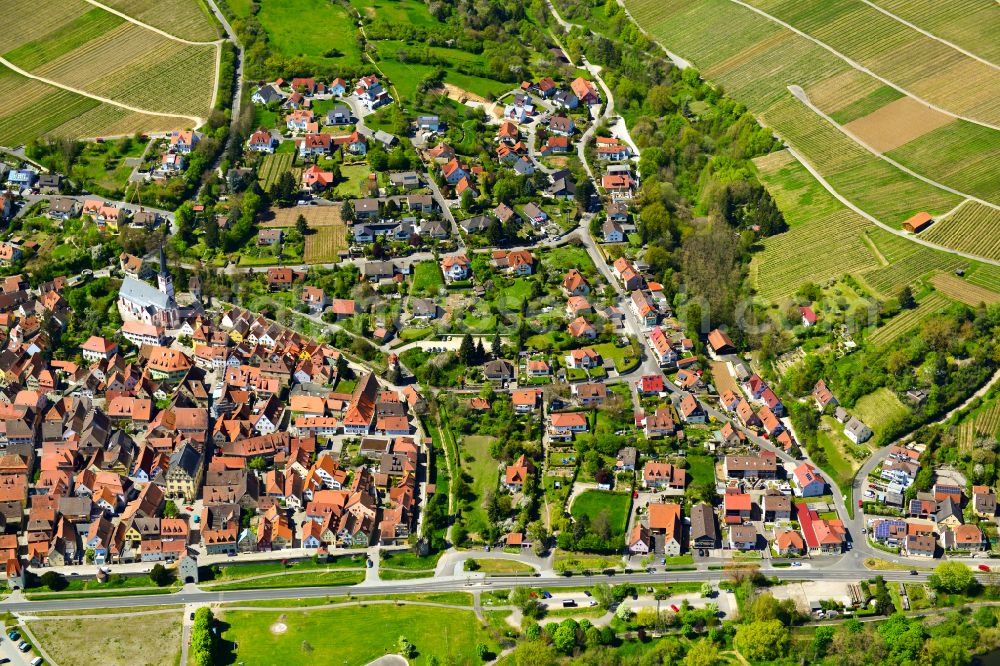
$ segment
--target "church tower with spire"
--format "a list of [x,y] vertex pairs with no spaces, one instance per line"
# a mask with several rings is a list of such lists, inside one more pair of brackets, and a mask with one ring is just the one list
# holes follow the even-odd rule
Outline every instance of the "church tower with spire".
[[159,291],[163,293],[167,296],[169,304],[172,306],[176,303],[172,278],[167,269],[165,250],[161,244],[160,251],[160,268],[157,279]]

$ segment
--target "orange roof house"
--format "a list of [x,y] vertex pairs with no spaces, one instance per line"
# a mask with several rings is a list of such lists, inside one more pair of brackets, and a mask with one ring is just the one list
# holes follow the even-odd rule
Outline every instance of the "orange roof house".
[[904,222],[903,225],[904,230],[908,231],[915,234],[923,230],[933,222],[933,218],[926,212],[919,212]]
[[532,462],[526,458],[526,455],[522,454],[514,463],[506,468],[505,479],[504,483],[507,488],[513,492],[521,491],[529,475],[534,473],[536,468]]

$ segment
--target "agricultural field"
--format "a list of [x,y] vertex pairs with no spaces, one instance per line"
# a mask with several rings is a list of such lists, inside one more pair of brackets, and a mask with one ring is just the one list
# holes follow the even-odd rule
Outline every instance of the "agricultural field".
[[284,208],[274,208],[264,215],[259,225],[262,228],[290,228],[295,226],[297,219],[300,215],[305,218],[310,229],[345,226],[341,218],[339,204],[329,206],[303,206]]
[[[1000,132],[960,120],[953,120],[887,153],[888,157],[917,173],[922,174],[944,185],[994,204],[1000,204],[1000,183],[996,175],[996,167],[1000,160]],[[1000,218],[1000,211],[993,214]]]
[[994,260],[1000,260],[1000,211],[973,201],[967,201],[950,215],[934,224],[920,235],[927,240],[945,246]]
[[121,134],[132,134],[138,131],[164,131],[178,128],[178,118],[137,113],[24,77],[0,66],[0,145],[16,146],[38,137],[94,137]]
[[995,62],[1000,59],[1000,42],[995,38],[1000,27],[1000,20],[992,4],[973,0],[950,0],[946,3],[931,3],[918,0],[877,0],[874,4],[902,19],[916,24],[935,35],[952,42],[978,56]]
[[339,260],[342,252],[346,251],[348,247],[347,238],[347,229],[345,225],[323,226],[312,229],[305,239],[305,252],[304,260],[306,264],[331,263]]
[[82,666],[99,663],[115,666],[155,666],[175,663],[180,659],[182,614],[181,609],[159,613],[101,618],[77,618],[70,616],[46,618],[31,622],[29,628],[45,651],[59,664],[67,666]]
[[263,191],[269,191],[283,173],[290,170],[297,183],[301,175],[301,168],[293,168],[293,164],[295,159],[295,154],[290,152],[278,152],[265,156],[258,170],[258,180]]
[[810,281],[819,283],[851,273],[859,273],[879,266],[877,259],[862,237],[862,232],[871,226],[867,220],[844,207],[797,161],[786,150],[757,159],[756,163],[761,179],[783,212],[790,227],[790,231],[763,240],[764,250],[755,255],[752,266],[755,287],[761,296],[771,301],[791,295],[804,283]]
[[925,319],[947,307],[951,302],[941,294],[931,293],[921,300],[916,308],[900,312],[887,323],[868,336],[869,341],[878,346],[884,346],[915,328]]
[[[220,51],[214,41],[191,43],[155,31],[86,2],[75,0],[57,3],[59,9],[47,8],[39,29],[38,12],[21,0],[13,0],[14,7],[4,8],[15,12],[23,4],[23,15],[8,16],[0,32],[4,58],[14,67],[52,82],[31,81],[26,97],[22,91],[0,109],[0,124],[22,125],[16,111],[31,106],[31,130],[0,132],[0,140],[8,144],[24,136],[57,135],[80,137],[127,134],[136,131],[160,131],[193,125],[208,115],[216,92],[216,72]],[[187,24],[194,27],[198,21],[209,30],[209,38],[217,39],[215,28],[196,0],[169,0],[170,9],[177,9],[177,20],[184,21],[179,3],[188,3],[195,14]],[[31,100],[41,89],[50,96],[63,94],[65,104],[47,99]],[[150,0],[119,0],[123,4],[136,5],[139,10],[152,8]],[[2,70],[0,84],[15,74]],[[86,112],[99,105],[109,107],[85,116]],[[110,104],[86,96],[92,95],[110,100]],[[21,29],[15,36],[5,34],[12,28]]]
[[962,276],[969,282],[987,289],[994,292],[1000,293],[1000,267],[987,264],[976,264]]
[[978,437],[994,437],[1000,429],[1000,401],[993,400],[987,402],[970,415],[966,416],[958,426],[957,439],[962,451],[971,451],[974,439]]
[[[1000,99],[993,93],[1000,85],[1000,72],[927,36],[860,0],[826,3],[816,0],[750,0],[773,18],[728,0],[628,0],[625,4],[637,22],[668,49],[693,62],[707,80],[721,85],[731,97],[746,104],[760,119],[799,152],[842,196],[883,223],[896,226],[918,211],[942,215],[960,203],[961,197],[914,177],[867,150],[789,93],[789,86],[801,86],[812,103],[839,123],[867,129],[869,139],[888,128],[882,148],[890,151],[887,155],[935,182],[983,198],[996,195],[997,184],[990,165],[996,163],[997,131],[968,122],[950,119],[946,113],[926,112],[920,100],[900,101],[907,90],[949,111],[988,123],[1000,117]],[[832,238],[826,245],[836,255],[857,257],[858,241],[850,234],[840,248]],[[922,116],[910,134],[893,127],[891,117],[906,116],[906,112]],[[961,13],[935,9],[914,10],[944,24],[942,17]],[[962,23],[968,43],[991,32]],[[890,85],[851,65],[850,58],[889,80]],[[978,14],[1000,30],[996,12]],[[780,25],[785,20],[820,43]],[[909,0],[885,0],[896,6],[919,4]],[[826,49],[826,44],[844,53],[844,58]],[[758,277],[758,286],[768,282]]]
[[[859,0],[843,0],[834,3],[821,0],[752,0],[750,4],[791,25],[902,88],[953,113],[970,116],[980,121],[996,124],[1000,119],[1000,101],[994,92],[1000,88],[1000,72],[983,63],[921,33]],[[919,63],[914,60],[914,53],[920,53]]]
[[960,197],[911,176],[860,146],[797,99],[790,97],[767,111],[765,118],[792,147],[801,152],[835,189],[858,207],[884,223],[897,227],[916,212],[925,211],[935,215],[944,214],[962,201]]
[[178,37],[192,41],[213,41],[220,38],[220,30],[203,0],[103,0],[103,4],[107,5],[140,21]]
[[925,106],[910,97],[900,97],[844,125],[844,128],[881,153],[885,153],[932,132],[938,128],[953,122],[950,116]]
[[908,414],[909,410],[892,391],[887,388],[881,388],[859,399],[852,410],[852,414],[869,426],[875,433],[879,433],[888,425],[903,418]]
[[892,234],[880,228],[869,229],[867,234],[889,265],[863,273],[863,281],[871,288],[885,297],[896,295],[903,286],[910,285],[923,276],[934,271],[950,272],[969,265],[969,261],[960,257],[915,244],[903,237]]
[[970,306],[975,307],[981,304],[992,305],[1000,302],[1000,294],[984,287],[969,282],[952,274],[940,273],[931,277],[929,281],[937,291],[954,300],[962,302]]

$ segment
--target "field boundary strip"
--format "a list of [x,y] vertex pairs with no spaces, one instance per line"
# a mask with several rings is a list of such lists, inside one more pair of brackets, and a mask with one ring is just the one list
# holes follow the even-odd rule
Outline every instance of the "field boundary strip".
[[[1000,206],[934,181],[912,170],[877,150],[847,128],[837,122],[810,101],[807,93],[799,85],[789,85],[788,89],[792,95],[812,111],[858,145],[872,154],[911,176],[925,183],[942,190],[1000,211]],[[960,206],[965,202],[960,202],[955,208]]]
[[96,0],[84,0],[88,3],[98,8],[115,15],[129,22],[173,40],[191,45],[219,45],[226,40],[221,38],[216,40],[208,41],[194,41],[179,37],[163,30],[150,25],[132,17],[127,14],[101,3]]
[[932,109],[957,119],[962,120],[994,130],[1000,130],[1000,126],[995,125],[979,120],[960,115],[942,108],[901,87],[888,79],[883,77],[838,51],[831,46],[788,23],[756,7],[740,0],[728,0],[732,3],[738,5],[755,13],[814,43],[844,61],[853,68],[870,76],[886,85]]
[[205,124],[205,119],[195,116],[154,111],[133,106],[77,88],[63,84],[47,78],[36,75],[17,66],[0,56],[0,64],[20,75],[60,89],[64,90],[133,112],[154,116],[179,118],[194,122],[195,127]]
[[863,4],[867,5],[902,24],[924,35],[988,66],[992,68],[1000,70],[1000,66],[967,50],[956,44],[938,36],[908,21],[886,9],[868,0],[860,0]]
[[[829,192],[847,207],[886,231],[914,243],[936,250],[964,258],[972,261],[976,261],[1000,267],[1000,261],[993,260],[939,245],[911,235],[886,224],[860,208],[835,189],[802,154],[791,145],[786,148],[823,186]],[[789,141],[782,137],[787,146]]]

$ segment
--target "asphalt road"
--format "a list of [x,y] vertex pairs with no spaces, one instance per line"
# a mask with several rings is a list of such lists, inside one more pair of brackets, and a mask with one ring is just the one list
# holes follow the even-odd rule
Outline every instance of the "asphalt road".
[[[45,601],[9,601],[0,603],[0,610],[12,612],[26,613],[59,610],[82,610],[132,607],[137,606],[216,603],[266,600],[290,600],[336,596],[392,595],[418,593],[456,591],[478,591],[526,586],[537,588],[586,587],[602,582],[613,584],[625,582],[644,585],[678,582],[717,582],[728,577],[726,570],[712,571],[691,571],[562,577],[534,577],[526,576],[495,578],[444,579],[438,578],[355,586],[266,589],[213,592],[183,590],[174,594],[68,599]],[[912,575],[906,570],[881,572],[824,570],[820,573],[811,569],[793,568],[759,569],[766,576],[778,576],[783,580],[810,580],[857,581],[881,574],[888,581],[926,581],[928,571]]]

